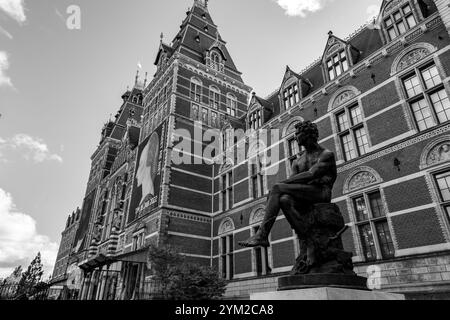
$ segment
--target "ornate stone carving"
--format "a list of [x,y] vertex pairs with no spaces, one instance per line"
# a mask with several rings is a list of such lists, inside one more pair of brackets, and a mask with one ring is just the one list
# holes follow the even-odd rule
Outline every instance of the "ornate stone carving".
[[420,48],[412,51],[402,58],[398,64],[397,68],[397,72],[399,72],[405,69],[421,60],[432,53],[427,49],[425,48]]
[[335,109],[356,98],[360,93],[357,89],[351,86],[347,86],[337,91],[336,91],[330,100],[328,111],[331,111]]
[[383,16],[385,16],[389,14],[400,6],[401,3],[405,1],[403,0],[392,0],[391,2],[386,5],[383,14]]
[[233,221],[229,218],[227,218],[220,224],[219,231],[219,235],[227,233],[232,231],[236,229],[235,228]]
[[333,108],[335,108],[356,97],[356,94],[352,91],[348,90],[339,95],[335,100],[333,106]]
[[250,219],[250,225],[256,224],[262,222],[264,218],[265,212],[264,208],[258,208],[251,214]]
[[354,190],[361,189],[368,186],[376,183],[377,181],[376,177],[369,172],[362,172],[357,174],[351,179],[351,180],[349,184],[349,190],[350,192]]
[[304,120],[303,118],[296,116],[289,120],[285,126],[282,135],[283,133],[283,137],[287,137],[294,133],[295,133],[295,126],[299,123],[303,122]]
[[412,44],[398,54],[393,63],[391,69],[391,75],[393,75],[401,71],[402,71],[420,61],[426,57],[437,51],[437,48],[428,43],[422,42],[420,43],[416,43]]
[[353,191],[363,189],[369,186],[377,184],[382,182],[381,176],[373,169],[369,167],[360,167],[351,173],[345,181],[344,184],[344,191],[343,189],[344,194],[349,193]]
[[421,169],[424,169],[433,166],[448,162],[450,162],[450,136],[444,136],[435,141],[431,143],[425,148],[421,158]]
[[327,56],[331,55],[337,51],[343,48],[343,44],[341,43],[336,43],[329,47],[329,49],[327,51]]

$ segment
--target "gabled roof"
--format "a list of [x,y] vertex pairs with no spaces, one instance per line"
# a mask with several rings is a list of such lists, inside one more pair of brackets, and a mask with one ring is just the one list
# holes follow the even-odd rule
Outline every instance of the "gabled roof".
[[223,56],[225,65],[225,73],[239,81],[243,82],[239,72],[226,46],[226,42],[222,38],[208,11],[207,5],[202,0],[195,0],[194,5],[187,13],[187,15],[180,27],[179,31],[175,37],[171,49],[173,52],[177,51],[201,63],[205,62],[205,53],[215,47],[220,49]]
[[172,55],[174,51],[174,49],[170,46],[166,44],[161,41],[157,56],[155,60],[154,65],[158,65],[159,63],[160,58],[163,53],[167,54],[167,56],[169,59]]
[[268,101],[260,97],[255,94],[253,94],[250,104],[249,112],[250,111],[252,111],[251,108],[254,104],[258,104],[267,110],[271,112],[275,111],[274,110],[274,106],[273,101]]

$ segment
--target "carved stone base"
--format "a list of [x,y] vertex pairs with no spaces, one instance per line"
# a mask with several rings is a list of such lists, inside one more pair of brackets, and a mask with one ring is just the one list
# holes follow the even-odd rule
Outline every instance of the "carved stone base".
[[367,279],[365,278],[354,275],[338,274],[310,274],[306,275],[301,275],[280,277],[278,280],[279,284],[277,289],[280,291],[302,289],[313,288],[328,287],[349,289],[360,290],[368,290],[367,285]]

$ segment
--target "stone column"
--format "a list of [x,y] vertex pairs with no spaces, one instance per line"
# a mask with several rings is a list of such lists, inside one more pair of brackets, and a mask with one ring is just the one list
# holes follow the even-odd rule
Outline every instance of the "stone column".
[[450,2],[447,0],[435,0],[435,3],[437,7],[442,20],[444,23],[449,34],[450,34]]

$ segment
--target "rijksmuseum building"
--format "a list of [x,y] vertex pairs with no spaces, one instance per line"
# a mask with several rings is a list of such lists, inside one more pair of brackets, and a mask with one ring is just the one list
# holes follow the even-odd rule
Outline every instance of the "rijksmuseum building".
[[[324,36],[323,56],[299,73],[287,67],[279,87],[269,95],[259,96],[245,83],[210,14],[207,1],[195,0],[170,45],[162,39],[154,62],[158,70],[151,81],[137,75],[134,87],[122,95],[123,102],[115,118],[104,126],[100,143],[91,158],[92,166],[71,252],[66,261],[70,270],[78,270],[79,276],[66,275],[77,292],[78,299],[151,299],[152,276],[147,263],[147,248],[150,243],[175,245],[188,261],[217,268],[220,276],[228,280],[226,298],[245,299],[255,292],[277,291],[277,278],[289,272],[299,252],[299,240],[281,213],[270,235],[270,248],[242,248],[237,244],[253,235],[263,218],[267,196],[272,186],[290,176],[291,164],[300,151],[294,139],[296,123],[307,120],[317,123],[320,133],[320,145],[335,152],[338,163],[338,178],[333,191],[333,202],[338,205],[349,228],[343,236],[345,250],[353,252],[356,273],[371,279],[375,289],[418,296],[432,295],[436,297],[450,296],[450,26],[450,8],[447,0],[384,0],[377,20],[346,38],[332,33]],[[221,153],[213,154],[216,164],[206,161],[200,156],[210,143],[201,137],[209,128],[221,133]],[[251,153],[248,140],[269,131],[266,139]],[[248,151],[245,157],[227,156],[243,146]],[[248,132],[239,139],[229,135],[233,128]],[[269,165],[262,165],[261,159],[276,154]],[[181,157],[191,161],[173,161]]]

